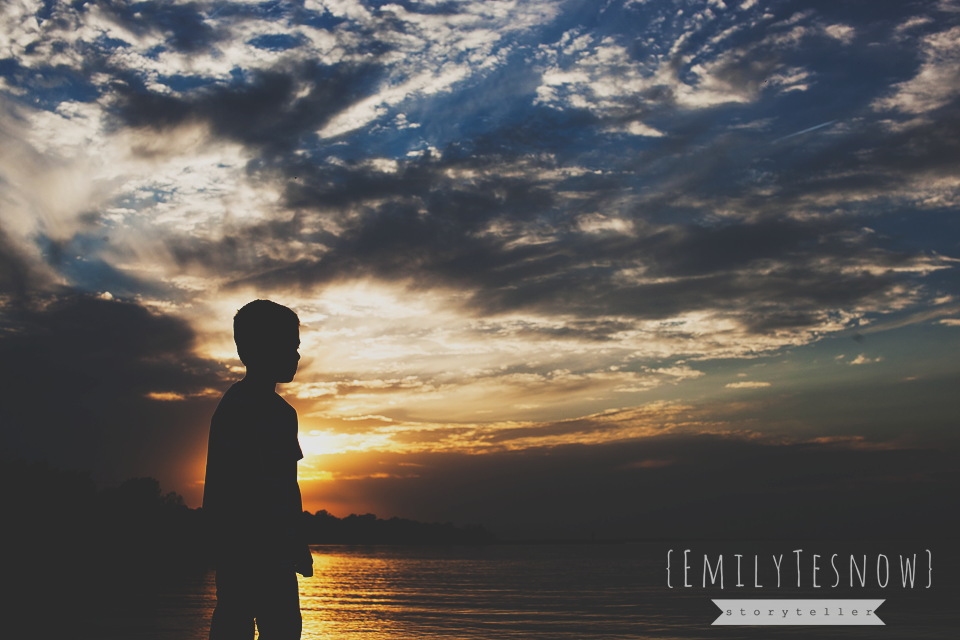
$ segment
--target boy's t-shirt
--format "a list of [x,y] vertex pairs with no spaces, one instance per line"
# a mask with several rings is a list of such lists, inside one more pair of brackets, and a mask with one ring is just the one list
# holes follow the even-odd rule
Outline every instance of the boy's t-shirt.
[[296,410],[272,390],[259,390],[241,380],[230,387],[221,400],[211,420],[203,501],[203,511],[210,524],[217,562],[255,562],[292,567],[300,560],[305,548],[298,535],[298,524],[302,510],[302,501],[297,479],[297,461],[304,458],[298,440],[298,423]]

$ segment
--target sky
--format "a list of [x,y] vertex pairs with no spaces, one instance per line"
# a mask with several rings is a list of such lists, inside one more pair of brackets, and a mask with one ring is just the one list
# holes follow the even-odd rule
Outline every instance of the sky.
[[104,486],[147,474],[199,506],[210,417],[222,392],[244,374],[232,341],[231,316],[247,301],[265,297],[294,308],[301,320],[302,358],[296,380],[277,389],[300,413],[300,479],[306,509],[483,524],[502,537],[765,535],[895,532],[926,536],[960,529],[939,507],[960,489],[958,426],[960,363],[960,2],[703,0],[374,2],[359,0],[237,2],[8,0],[0,5],[0,358],[6,458],[46,459],[55,466],[88,470]]

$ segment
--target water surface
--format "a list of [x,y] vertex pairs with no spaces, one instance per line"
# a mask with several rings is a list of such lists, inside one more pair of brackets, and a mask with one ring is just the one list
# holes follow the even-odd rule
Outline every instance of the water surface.
[[[701,588],[697,571],[694,588],[684,589],[674,573],[674,590],[666,587],[666,550],[698,545],[690,542],[681,544],[651,543],[595,545],[502,545],[473,547],[391,546],[314,546],[315,577],[299,580],[305,640],[336,639],[340,640],[525,638],[575,640],[666,638],[806,638],[813,632],[819,638],[873,638],[881,631],[884,638],[955,638],[960,630],[960,617],[954,609],[960,593],[950,578],[953,567],[940,549],[936,561],[938,582],[932,590],[872,587],[852,589],[773,588],[769,581],[763,590],[736,589],[731,565],[727,568],[725,589]],[[206,570],[184,573],[159,581],[147,591],[103,610],[94,621],[97,638],[206,639],[215,599],[214,572]],[[879,631],[877,627],[711,627],[719,612],[710,598],[794,598],[887,598],[879,613],[888,626]],[[733,548],[727,543],[703,543],[696,550],[724,553],[729,564],[733,553],[755,552],[758,543]],[[772,550],[789,554],[796,545],[764,542],[762,553]],[[885,553],[914,549],[901,543],[887,543]]]

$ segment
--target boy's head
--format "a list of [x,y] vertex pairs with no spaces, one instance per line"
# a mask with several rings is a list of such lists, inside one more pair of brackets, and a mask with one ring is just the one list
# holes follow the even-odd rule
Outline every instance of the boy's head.
[[291,309],[268,300],[255,300],[242,307],[234,317],[234,337],[240,359],[246,367],[248,372],[264,376],[275,382],[290,382],[294,377],[300,357],[298,351],[300,345],[298,316]]

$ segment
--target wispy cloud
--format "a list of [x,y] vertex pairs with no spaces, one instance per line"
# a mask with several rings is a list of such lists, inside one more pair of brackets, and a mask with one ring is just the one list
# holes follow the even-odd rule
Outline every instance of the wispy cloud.
[[735,389],[753,389],[770,387],[772,383],[760,381],[743,381],[725,384],[726,388]]
[[834,124],[837,120],[832,120],[827,122],[807,128],[797,132],[778,138],[772,142],[774,143],[817,130]]

